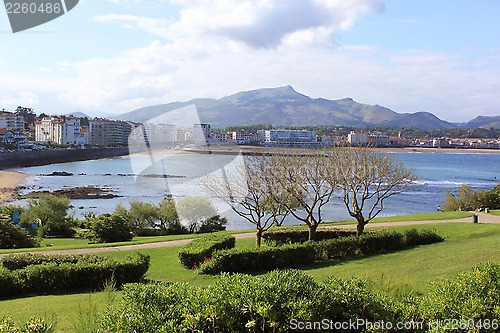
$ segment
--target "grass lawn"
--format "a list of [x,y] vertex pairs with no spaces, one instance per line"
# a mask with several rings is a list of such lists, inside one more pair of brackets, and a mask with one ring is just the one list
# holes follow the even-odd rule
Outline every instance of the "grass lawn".
[[500,216],[500,210],[492,210],[489,212],[493,215],[497,215]]
[[[384,291],[395,294],[408,291],[425,295],[428,283],[438,278],[450,277],[459,272],[485,261],[500,262],[500,225],[464,223],[413,226],[417,229],[432,229],[446,238],[446,242],[411,249],[394,253],[369,257],[360,259],[317,264],[301,268],[307,273],[312,275],[318,280],[322,280],[328,276],[333,275],[342,277],[359,276],[368,278],[374,290]],[[42,296],[0,301],[0,315],[11,314],[18,320],[24,320],[35,314],[49,318],[53,315],[59,313],[58,318],[57,332],[77,332],[74,324],[83,325],[87,319],[104,309],[111,294],[119,298],[120,292],[111,293],[101,292],[51,296]],[[151,255],[151,266],[146,278],[155,280],[191,283],[195,285],[203,285],[211,283],[216,277],[198,275],[182,266],[177,259],[178,246],[165,248],[147,249],[139,251]],[[237,240],[237,247],[254,247],[254,238]],[[132,254],[124,251],[104,254],[119,257]],[[390,230],[400,231],[414,227],[391,227]]]
[[[57,238],[43,239],[39,248],[17,249],[0,249],[0,254],[3,254],[17,252],[29,252],[53,250],[77,249],[86,248],[113,247],[125,245],[143,244],[175,240],[196,238],[202,235],[184,234],[182,235],[152,236],[146,236],[134,237],[131,241],[125,242],[109,243],[93,244],[89,244],[87,239],[75,238]],[[231,233],[236,233],[255,232],[252,230],[245,230],[241,231],[228,231]]]
[[[54,250],[89,248],[104,247],[112,247],[126,245],[142,244],[167,241],[173,240],[188,239],[199,237],[201,235],[186,234],[181,235],[155,236],[148,236],[134,237],[134,239],[128,242],[123,242],[99,244],[89,244],[87,239],[71,238],[59,238],[43,239],[39,248],[19,249],[0,249],[0,254],[4,254],[18,252],[28,252]],[[473,215],[467,212],[437,212],[433,213],[424,213],[407,215],[376,218],[369,223],[386,222],[399,222],[407,221],[436,220],[453,219],[469,217]],[[355,220],[346,220],[344,221],[338,221],[327,223],[323,225],[356,224]],[[251,230],[231,230],[230,233],[234,234],[238,233],[255,232],[252,228]],[[304,224],[291,227],[304,228]]]

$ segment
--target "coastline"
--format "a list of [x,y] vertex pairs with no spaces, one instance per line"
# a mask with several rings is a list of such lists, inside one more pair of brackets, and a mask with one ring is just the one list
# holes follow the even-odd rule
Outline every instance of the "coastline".
[[[393,153],[433,153],[478,154],[500,154],[500,149],[481,149],[471,148],[469,149],[465,148],[441,148],[403,147],[399,148],[395,147],[390,147],[386,148],[373,148],[374,151]],[[206,147],[200,148],[184,148],[183,151],[195,153],[214,154],[253,154],[272,151],[281,147],[244,146],[246,145],[237,146],[233,144],[229,146]]]
[[100,159],[128,155],[130,150],[127,148],[108,148],[92,149],[67,149],[49,150],[37,151],[0,153],[0,169],[6,169],[26,167],[48,165],[52,164],[90,160]]
[[8,202],[13,199],[14,192],[18,185],[19,185],[30,175],[23,173],[11,171],[0,170],[0,204],[4,204]]

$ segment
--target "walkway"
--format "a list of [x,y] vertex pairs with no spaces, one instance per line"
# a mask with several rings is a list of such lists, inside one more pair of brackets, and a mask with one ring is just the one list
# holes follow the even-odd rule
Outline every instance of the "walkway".
[[[97,253],[123,251],[128,251],[166,247],[181,246],[188,243],[193,239],[185,239],[183,240],[177,240],[151,243],[130,245],[111,247],[89,248],[81,249],[55,250],[50,250],[27,252],[22,253],[47,254],[80,254]],[[453,223],[473,223],[473,217],[468,217],[468,218],[441,220],[416,221],[394,222],[369,223],[365,228],[373,228],[397,226],[421,225],[430,224]],[[475,213],[478,214],[478,220],[480,224],[500,224],[500,216],[483,213]],[[357,225],[353,224],[348,224],[344,225],[339,225],[324,227],[319,228],[355,229]],[[236,239],[246,239],[255,237],[255,233],[242,233],[234,235]],[[1,258],[10,254],[0,254],[0,258]]]

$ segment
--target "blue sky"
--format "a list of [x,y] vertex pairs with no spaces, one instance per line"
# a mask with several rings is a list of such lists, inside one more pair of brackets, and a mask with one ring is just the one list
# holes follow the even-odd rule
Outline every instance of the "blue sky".
[[429,111],[448,121],[466,121],[480,115],[500,115],[500,25],[497,18],[500,12],[500,1],[494,0],[385,0],[264,0],[248,1],[226,0],[82,0],[74,9],[58,19],[24,32],[12,34],[5,11],[0,11],[0,108],[12,110],[19,105],[34,107],[38,113],[66,113],[80,109],[93,115],[123,113],[139,107],[203,97],[219,98],[240,91],[291,84],[297,91],[313,97],[336,99],[350,97],[361,103],[383,105],[401,113],[406,112]]

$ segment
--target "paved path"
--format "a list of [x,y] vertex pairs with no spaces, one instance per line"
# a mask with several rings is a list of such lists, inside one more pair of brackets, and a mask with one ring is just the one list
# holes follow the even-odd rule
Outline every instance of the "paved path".
[[[151,243],[130,245],[111,247],[89,248],[79,249],[32,251],[28,253],[47,254],[78,254],[97,253],[123,251],[128,251],[155,248],[179,246],[189,243],[192,239],[185,239],[183,240],[177,240]],[[468,218],[441,220],[416,221],[394,222],[369,223],[365,228],[373,228],[397,226],[421,225],[430,224],[453,223],[473,223],[473,217],[468,217]],[[500,224],[500,216],[482,213],[476,213],[480,224]],[[320,229],[327,228],[356,229],[356,224],[347,224],[345,225],[340,225],[320,227]],[[234,235],[236,239],[246,239],[255,237],[255,233],[242,233]],[[9,254],[0,254],[0,258],[1,258]]]

